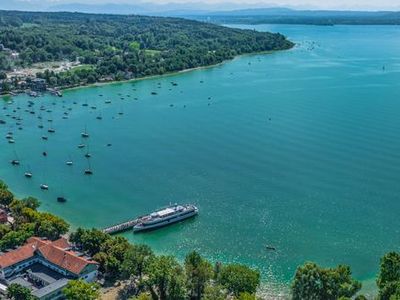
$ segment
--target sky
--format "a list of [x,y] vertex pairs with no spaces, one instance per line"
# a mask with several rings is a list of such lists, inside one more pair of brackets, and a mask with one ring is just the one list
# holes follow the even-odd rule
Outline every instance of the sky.
[[0,0],[0,9],[24,9],[27,7],[48,7],[61,4],[70,3],[95,4],[115,3],[124,4],[141,5],[145,2],[156,4],[165,4],[169,3],[184,4],[185,7],[190,7],[197,8],[200,3],[204,3],[206,7],[214,7],[225,10],[241,8],[268,7],[287,7],[301,9],[320,9],[361,10],[400,10],[400,0],[138,0],[52,0]]

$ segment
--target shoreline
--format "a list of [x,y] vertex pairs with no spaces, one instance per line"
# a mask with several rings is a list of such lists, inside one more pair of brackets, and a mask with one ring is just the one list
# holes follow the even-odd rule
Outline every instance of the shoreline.
[[[67,87],[63,88],[63,87],[57,88],[61,91],[67,92],[76,90],[81,89],[97,87],[101,87],[107,85],[120,84],[134,82],[145,80],[167,77],[174,76],[181,74],[192,72],[200,70],[204,70],[220,66],[233,61],[240,58],[248,56],[263,55],[268,55],[277,53],[282,51],[286,51],[293,50],[294,46],[288,49],[255,52],[253,53],[241,54],[234,57],[215,64],[205,66],[201,66],[167,73],[163,74],[154,75],[150,75],[142,77],[125,80],[121,80],[119,81],[115,80],[103,82],[97,82],[89,84],[75,86],[73,87]],[[16,95],[12,95],[13,90],[9,93],[0,95],[0,98],[9,97],[13,97],[18,96],[26,93],[17,93]]]
[[174,76],[195,71],[202,70],[210,69],[216,67],[221,66],[225,64],[241,58],[247,56],[274,54],[283,51],[287,51],[293,49],[294,47],[290,48],[281,50],[265,51],[257,52],[238,55],[234,57],[215,64],[205,66],[201,66],[167,73],[163,74],[154,75],[150,75],[142,77],[125,80],[121,80],[119,81],[115,80],[104,82],[98,82],[90,84],[73,87],[61,88],[59,89],[66,92],[80,89],[96,87],[101,87],[106,85],[119,84],[134,82],[145,80]]

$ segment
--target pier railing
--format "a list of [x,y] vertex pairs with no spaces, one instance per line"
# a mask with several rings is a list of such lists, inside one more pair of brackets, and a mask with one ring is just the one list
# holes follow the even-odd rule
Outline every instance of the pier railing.
[[114,234],[129,230],[133,229],[133,227],[139,223],[143,217],[139,217],[135,219],[134,219],[107,227],[102,230],[102,232],[109,234]]

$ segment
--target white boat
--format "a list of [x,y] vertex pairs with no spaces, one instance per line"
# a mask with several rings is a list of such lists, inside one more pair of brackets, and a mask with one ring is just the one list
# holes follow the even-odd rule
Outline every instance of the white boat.
[[138,223],[133,227],[133,231],[137,232],[156,229],[179,222],[195,216],[198,214],[198,208],[194,205],[191,204],[183,205],[174,204],[145,216],[141,217]]

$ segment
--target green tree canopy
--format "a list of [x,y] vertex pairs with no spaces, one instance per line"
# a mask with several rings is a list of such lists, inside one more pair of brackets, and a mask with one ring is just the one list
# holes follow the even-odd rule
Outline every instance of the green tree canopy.
[[86,230],[79,227],[75,232],[71,234],[70,238],[71,242],[75,243],[77,246],[81,247],[84,251],[88,252],[92,256],[93,256],[101,251],[102,246],[107,240],[111,238],[111,236],[102,232],[102,231],[95,229]]
[[31,293],[31,291],[27,288],[18,284],[14,283],[13,283],[9,285],[7,289],[7,297],[14,300],[33,300],[34,298]]
[[149,288],[154,299],[165,300],[181,300],[185,299],[186,292],[185,287],[185,276],[182,268],[173,256],[159,256],[152,258],[145,271],[147,277],[145,281],[146,286]]
[[150,261],[154,256],[154,254],[152,250],[149,246],[145,245],[133,245],[126,251],[123,262],[122,267],[123,274],[126,279],[132,276],[136,276],[140,278],[142,277],[144,269],[145,269]]
[[378,298],[381,300],[387,300],[400,299],[400,254],[396,252],[389,252],[381,258],[380,267],[380,271],[378,275],[377,284],[379,289],[379,293]]
[[336,300],[341,297],[353,297],[361,288],[361,283],[352,278],[350,268],[347,266],[340,265],[336,268],[323,269],[314,263],[307,263],[303,266],[301,266],[297,269],[292,286],[292,294],[293,300],[313,299],[316,300]]
[[95,300],[100,298],[99,286],[96,284],[92,283],[88,283],[82,280],[71,280],[63,290],[64,297],[68,300]]
[[186,277],[186,286],[188,290],[190,299],[200,300],[202,296],[206,285],[211,279],[213,275],[213,269],[211,264],[200,256],[195,250],[186,256],[184,265],[185,269]]
[[246,293],[254,294],[256,291],[260,283],[260,273],[246,266],[238,264],[229,264],[231,265],[222,266],[218,279],[219,283],[227,289],[231,293],[237,296],[241,293]]
[[6,188],[4,189],[0,189],[0,205],[7,206],[9,206],[12,202],[14,198],[14,195]]

